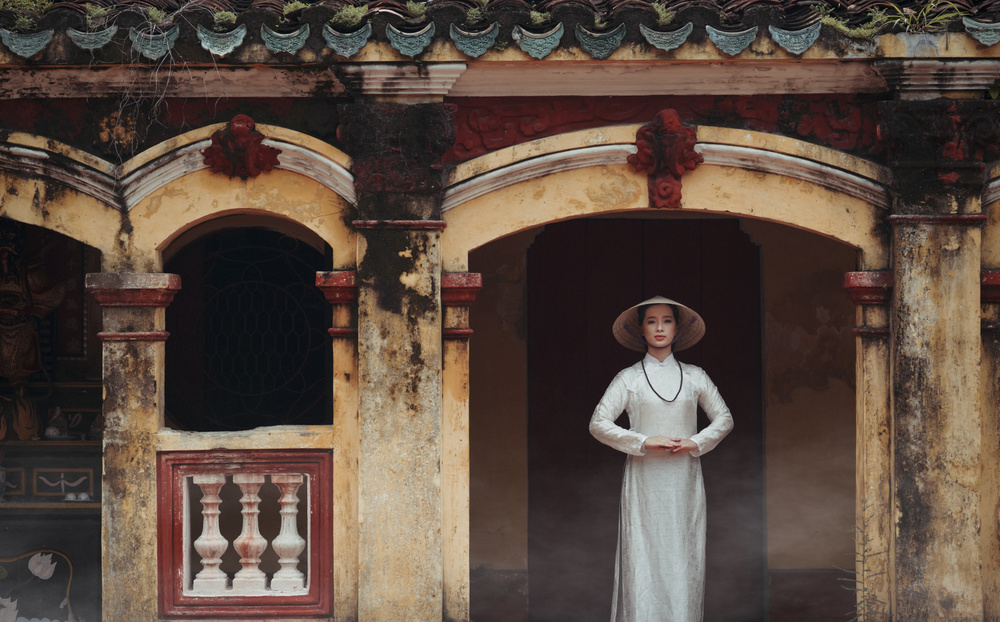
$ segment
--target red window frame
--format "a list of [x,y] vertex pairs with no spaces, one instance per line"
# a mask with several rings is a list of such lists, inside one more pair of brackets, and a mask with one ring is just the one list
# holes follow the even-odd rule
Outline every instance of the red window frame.
[[[209,451],[159,452],[157,458],[158,601],[161,616],[173,618],[220,618],[260,620],[263,613],[270,619],[331,616],[333,603],[332,498],[332,450],[213,450]],[[193,596],[184,592],[184,510],[184,485],[186,477],[207,470],[226,473],[305,473],[311,482],[308,503],[310,529],[308,534],[309,558],[308,592],[302,594],[219,596]]]

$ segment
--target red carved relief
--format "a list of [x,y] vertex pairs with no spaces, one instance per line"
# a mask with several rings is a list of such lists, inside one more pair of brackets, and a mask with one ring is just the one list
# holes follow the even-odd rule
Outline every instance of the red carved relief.
[[205,164],[209,165],[214,173],[224,173],[231,177],[237,177],[244,179],[257,176],[264,171],[269,171],[278,164],[278,156],[280,150],[261,144],[266,137],[255,129],[255,122],[247,115],[241,114],[235,116],[227,127],[214,133],[212,137],[212,145],[201,152],[205,157]]
[[639,171],[648,175],[649,202],[651,207],[662,208],[680,208],[682,184],[681,176],[704,161],[703,157],[695,151],[696,133],[694,129],[682,125],[677,111],[668,108],[658,113],[653,122],[644,126],[638,130],[636,144],[638,151],[626,160]]

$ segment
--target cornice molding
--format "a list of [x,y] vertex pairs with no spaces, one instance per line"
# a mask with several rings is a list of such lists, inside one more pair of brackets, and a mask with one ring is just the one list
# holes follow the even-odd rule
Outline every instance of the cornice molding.
[[442,206],[443,212],[484,195],[531,179],[562,172],[595,166],[614,165],[624,165],[628,156],[636,152],[635,144],[613,144],[569,150],[519,161],[461,182],[446,189]]
[[10,171],[25,174],[31,177],[47,178],[61,183],[72,189],[108,205],[119,207],[120,203],[116,180],[113,176],[68,158],[59,156],[50,151],[0,142],[0,171]]
[[412,63],[345,63],[333,65],[331,69],[350,92],[367,96],[422,99],[427,98],[442,98],[449,95],[455,83],[467,69],[466,63],[428,63],[419,65]]
[[696,148],[705,158],[704,165],[727,166],[776,174],[815,184],[833,191],[845,194],[883,208],[889,208],[890,196],[887,187],[881,183],[844,170],[808,159],[764,150],[739,146],[719,144],[699,144]]
[[995,60],[962,60],[936,59],[902,60],[896,59],[873,62],[873,67],[885,80],[887,86],[905,98],[912,99],[932,99],[958,92],[986,92],[1000,76],[1000,67]]

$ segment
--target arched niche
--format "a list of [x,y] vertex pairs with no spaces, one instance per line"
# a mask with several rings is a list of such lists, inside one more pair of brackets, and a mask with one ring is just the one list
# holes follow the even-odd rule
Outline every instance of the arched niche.
[[187,133],[135,157],[123,167],[125,205],[132,229],[130,240],[135,253],[154,261],[149,269],[157,269],[162,253],[189,230],[213,220],[232,217],[269,217],[295,223],[310,231],[314,243],[319,240],[333,248],[332,268],[349,268],[355,264],[355,234],[345,224],[343,215],[354,199],[353,179],[349,172],[350,161],[345,154],[327,144],[300,133],[271,126],[256,126],[267,138],[265,144],[280,150],[277,166],[272,170],[245,180],[211,172],[204,164],[199,152],[209,145],[211,135],[225,125],[218,124]]
[[[811,535],[806,531],[785,529],[797,520],[796,498],[818,480],[815,470],[801,468],[801,453],[786,454],[778,478],[789,476],[800,481],[768,481],[774,520],[766,526],[775,548],[772,572],[774,607],[790,605],[782,601],[813,580],[823,583],[821,598],[842,596],[838,584],[829,582],[829,565],[850,566],[853,556],[855,451],[855,427],[867,416],[854,377],[854,363],[865,361],[853,335],[854,309],[840,283],[845,271],[888,268],[888,240],[881,227],[888,205],[887,172],[876,164],[786,137],[718,128],[698,128],[698,146],[706,162],[684,177],[681,210],[655,210],[648,207],[646,178],[627,165],[637,126],[616,126],[555,136],[501,150],[455,167],[445,198],[442,243],[445,270],[483,271],[484,285],[472,310],[471,383],[471,550],[472,580],[472,614],[505,602],[511,607],[510,593],[528,589],[527,472],[525,425],[528,379],[525,286],[526,256],[537,234],[556,223],[580,219],[598,223],[605,218],[658,223],[697,220],[736,219],[764,252],[765,287],[785,297],[785,306],[794,298],[794,280],[773,277],[786,260],[807,266],[809,253],[819,252],[828,258],[817,274],[798,274],[820,300],[813,311],[799,309],[782,320],[767,316],[775,305],[765,306],[759,329],[770,339],[805,339],[818,348],[829,337],[838,349],[836,372],[829,371],[830,387],[795,387],[772,379],[763,386],[769,400],[787,400],[766,416],[782,417],[784,427],[765,430],[770,443],[799,438],[836,454],[837,476],[827,497],[832,506],[821,511],[823,528],[834,531],[822,547],[803,547],[797,538]],[[836,443],[801,434],[792,415],[809,406],[819,418],[835,422]],[[500,361],[505,375],[500,384],[482,376]],[[502,438],[507,449],[482,449],[482,438]],[[504,473],[502,490],[489,489],[491,472]],[[837,307],[829,317],[822,308],[828,304]],[[796,322],[817,324],[804,330]],[[777,357],[773,343],[764,347]]]

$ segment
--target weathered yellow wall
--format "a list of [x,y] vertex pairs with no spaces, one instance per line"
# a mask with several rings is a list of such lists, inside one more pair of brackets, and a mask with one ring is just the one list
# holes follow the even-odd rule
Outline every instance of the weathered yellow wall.
[[471,340],[470,449],[471,453],[470,568],[496,570],[525,570],[527,566],[527,362],[525,286],[526,282],[526,251],[534,237],[534,230],[496,241],[470,254],[470,271],[482,273],[483,285],[472,308],[471,324],[475,332]]
[[854,307],[841,284],[844,272],[856,269],[856,249],[819,236],[772,223],[744,220],[744,227],[762,247],[764,309],[767,527],[768,566],[773,569],[818,569],[851,568],[854,562],[855,462],[855,370]]

